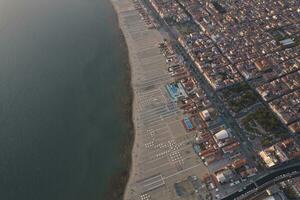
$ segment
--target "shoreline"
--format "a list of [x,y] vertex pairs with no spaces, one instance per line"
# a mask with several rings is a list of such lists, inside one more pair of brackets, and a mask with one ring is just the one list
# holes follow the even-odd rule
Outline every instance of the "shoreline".
[[[121,12],[122,12],[123,7],[122,7],[116,4],[121,2],[118,0],[108,0],[110,1],[115,12],[117,16],[118,24],[121,34],[124,39],[125,44],[127,49],[127,53],[129,74],[130,97],[129,99],[131,103],[130,109],[129,111],[131,118],[131,129],[130,148],[125,148],[130,152],[126,152],[128,153],[128,155],[125,159],[127,158],[129,163],[128,164],[126,181],[121,189],[123,190],[121,199],[125,200],[129,199],[129,186],[132,181],[133,177],[133,175],[136,171],[134,166],[137,149],[136,151],[137,145],[136,138],[136,119],[135,121],[136,116],[135,107],[136,103],[135,98],[136,97],[135,93],[134,84],[135,80],[134,71],[135,71],[134,66],[134,62],[132,62],[135,52],[134,53],[132,49],[133,44],[129,41],[129,37],[126,33],[125,29],[124,24],[121,23],[122,19],[120,13]],[[129,0],[125,0],[121,3],[127,4],[131,4],[130,7],[133,6]],[[132,7],[132,11],[136,9]]]
[[[127,182],[124,186],[123,196],[118,199],[130,200],[145,199],[150,198],[150,191],[153,198],[165,200],[176,198],[174,190],[169,189],[177,182],[185,180],[187,176],[196,175],[200,177],[206,175],[207,171],[204,165],[193,152],[193,148],[190,142],[193,135],[184,136],[185,129],[183,125],[179,123],[184,115],[170,99],[165,89],[165,85],[174,81],[167,69],[166,59],[160,51],[157,45],[163,41],[166,35],[165,30],[150,29],[146,25],[145,21],[141,20],[141,15],[135,7],[132,0],[110,0],[117,15],[119,27],[124,37],[127,48],[131,82],[132,98],[132,107],[133,139],[131,140],[132,150],[127,159],[132,162],[128,165]],[[187,165],[183,166],[183,156],[187,157],[186,164]],[[179,170],[178,165],[182,166],[182,170]],[[151,181],[150,185],[147,181]]]
[[134,111],[134,91],[132,83],[132,76],[133,76],[130,56],[130,52],[127,39],[124,33],[124,31],[120,23],[120,16],[113,0],[108,0],[111,4],[114,14],[116,18],[116,22],[119,30],[120,30],[120,35],[122,42],[120,45],[123,48],[127,55],[123,57],[127,59],[124,59],[124,67],[126,64],[126,80],[124,81],[128,90],[128,97],[124,98],[124,102],[123,104],[124,108],[124,112],[128,118],[126,119],[128,126],[129,133],[125,136],[121,136],[123,140],[120,145],[122,145],[120,152],[120,156],[119,160],[121,163],[125,163],[123,167],[109,179],[108,189],[105,193],[105,198],[113,200],[119,200],[124,198],[126,191],[127,185],[131,176],[131,174],[133,159],[132,153],[135,142],[135,124],[133,119]]
[[[191,178],[199,183],[200,178],[204,178],[221,167],[216,165],[209,169],[206,163],[199,161],[198,157],[189,156],[194,149],[189,147],[191,136],[186,136],[178,135],[183,133],[182,125],[178,123],[186,113],[180,112],[169,98],[165,90],[165,85],[170,83],[174,79],[165,77],[165,72],[159,70],[155,71],[158,67],[163,68],[168,66],[167,63],[158,62],[162,52],[157,53],[155,48],[158,43],[164,53],[164,46],[161,42],[162,37],[169,34],[172,41],[177,41],[178,37],[173,37],[172,32],[164,26],[161,30],[150,31],[143,25],[138,22],[143,21],[147,22],[143,9],[158,13],[156,5],[143,2],[144,8],[137,3],[130,0],[110,0],[117,15],[119,27],[124,38],[127,47],[130,76],[131,102],[131,131],[133,139],[129,142],[132,152],[126,154],[128,159],[126,161],[128,168],[126,176],[120,178],[119,184],[124,186],[124,190],[119,199],[130,200],[145,199],[143,200],[157,199],[166,200],[178,198],[178,185],[183,185]],[[230,194],[230,189],[216,195],[216,198]],[[176,52],[180,54],[182,49],[176,47]],[[210,89],[203,93],[212,93]],[[220,105],[218,101],[213,101],[215,104]],[[165,21],[159,20],[163,26]],[[228,117],[222,111],[222,116]],[[224,124],[229,126],[224,118]],[[181,42],[178,47],[184,46]],[[235,125],[230,125],[235,130]],[[144,20],[138,21],[139,17]],[[158,36],[156,32],[161,32]],[[165,81],[160,81],[163,77]],[[117,191],[122,190],[119,187]],[[214,193],[208,193],[214,196]],[[149,36],[153,38],[149,40]],[[222,109],[217,106],[220,111]]]

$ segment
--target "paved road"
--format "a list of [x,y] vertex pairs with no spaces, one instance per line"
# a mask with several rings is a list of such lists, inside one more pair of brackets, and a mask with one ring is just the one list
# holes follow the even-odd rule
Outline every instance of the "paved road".
[[[253,85],[251,84],[251,80],[255,80],[254,79],[248,80],[250,79],[246,79],[240,71],[235,67],[235,63],[231,61],[225,53],[220,49],[218,45],[214,42],[215,46],[223,56],[225,58],[226,58],[229,63],[236,68],[236,70],[242,79],[250,88],[262,103],[264,105],[268,108],[270,108],[269,104],[270,100],[268,101],[264,101],[264,100]],[[288,131],[288,127],[283,122],[282,124],[284,128],[285,128],[287,133],[291,136],[292,136],[290,132]],[[194,18],[186,11],[185,7],[178,2],[181,6],[182,10],[183,8],[192,20]],[[271,100],[277,99],[287,94],[287,93],[284,94],[279,96]],[[205,34],[212,42],[214,40],[209,36],[211,35]],[[280,116],[279,118],[276,114],[275,117],[280,121],[281,121]],[[297,88],[293,90],[288,92],[289,93],[290,93],[300,88]],[[294,122],[294,121],[290,123],[290,124]],[[285,75],[287,75],[286,73]],[[297,121],[296,119],[295,121]]]
[[120,14],[120,23],[123,28],[124,34],[127,38],[132,60],[133,84],[135,95],[135,102],[134,106],[135,112],[136,137],[135,148],[133,154],[134,160],[133,164],[134,170],[128,186],[127,199],[157,199],[164,200],[177,198],[176,191],[172,189],[177,182],[185,179],[189,176],[203,177],[208,172],[205,166],[194,152],[191,143],[194,139],[194,134],[182,134],[186,132],[180,121],[183,116],[182,112],[177,108],[176,104],[171,101],[165,87],[166,84],[172,82],[172,77],[168,74],[165,58],[156,45],[164,39],[157,30],[148,29],[140,18],[139,13],[130,7],[128,11],[122,11]]
[[144,4],[151,12],[153,16],[160,24],[162,29],[168,33],[170,38],[175,46],[178,53],[182,55],[185,59],[190,70],[199,83],[200,87],[202,87],[217,110],[222,114],[222,118],[227,127],[231,128],[234,134],[239,140],[242,144],[241,146],[241,150],[247,157],[250,163],[254,163],[252,156],[253,154],[252,145],[247,138],[235,120],[231,115],[224,104],[218,96],[216,92],[209,84],[205,79],[205,78],[196,67],[191,58],[186,51],[177,40],[177,36],[174,32],[169,26],[164,19],[161,18],[152,6],[147,0],[141,0]]
[[287,180],[291,178],[298,177],[300,176],[300,159],[296,159],[287,163],[284,163],[280,166],[272,170],[267,174],[257,179],[252,183],[243,188],[243,189],[236,192],[222,199],[223,200],[243,199],[247,199],[247,197],[255,195],[264,190],[272,185],[282,181]]
[[[207,82],[203,76],[199,71],[192,61],[192,60],[185,50],[179,43],[177,40],[177,36],[164,20],[160,18],[149,2],[146,0],[142,0],[146,7],[152,11],[153,16],[160,24],[162,29],[166,31],[174,44],[175,44],[178,53],[184,56],[187,62],[187,65],[197,80],[219,112],[223,115],[223,119],[226,125],[232,129],[236,137],[242,142],[247,145],[241,145],[242,150],[245,154],[251,160],[251,155],[253,155],[252,149],[252,145],[245,136],[235,120],[225,106],[216,93]],[[255,193],[273,184],[293,177],[300,176],[300,160],[298,159],[285,164],[277,168],[272,171],[269,171],[267,175],[262,176],[246,186],[242,189],[222,199],[223,200],[230,200],[240,198],[244,199],[249,195],[255,195]],[[251,86],[247,80],[246,82]],[[240,196],[245,195],[244,198]],[[250,87],[254,90],[256,89]]]

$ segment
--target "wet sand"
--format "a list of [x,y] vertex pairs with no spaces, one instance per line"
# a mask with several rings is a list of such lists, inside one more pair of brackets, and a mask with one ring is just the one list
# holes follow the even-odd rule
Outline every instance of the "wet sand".
[[172,82],[172,79],[167,71],[167,67],[164,56],[159,51],[158,44],[163,41],[163,36],[157,29],[148,29],[130,0],[111,0],[118,16],[119,21],[119,25],[125,37],[128,49],[131,73],[131,83],[133,91],[132,117],[134,125],[134,140],[132,152],[132,159],[129,178],[124,195],[124,200],[153,199],[175,199],[176,195],[173,188],[174,183],[184,180],[189,176],[196,175],[200,177],[207,173],[206,168],[193,152],[191,143],[194,133],[186,134],[185,130],[180,121],[183,115],[177,107],[175,103],[171,102],[166,93],[165,84]]

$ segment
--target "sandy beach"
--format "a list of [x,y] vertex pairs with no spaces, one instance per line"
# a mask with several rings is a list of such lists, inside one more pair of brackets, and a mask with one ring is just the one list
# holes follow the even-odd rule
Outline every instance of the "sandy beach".
[[161,33],[155,29],[148,29],[145,23],[138,12],[135,8],[133,2],[129,0],[111,0],[118,16],[119,21],[119,25],[125,37],[129,53],[129,57],[131,68],[131,81],[134,95],[133,100],[133,118],[135,133],[135,139],[132,152],[132,162],[129,179],[126,188],[124,196],[124,200],[153,199],[174,199],[176,196],[173,186],[177,182],[185,180],[189,176],[194,176],[201,177],[207,173],[206,168],[198,158],[194,154],[191,143],[194,133],[186,134],[185,130],[180,121],[183,115],[177,107],[175,103],[171,102],[165,89],[166,84],[173,81],[167,70],[167,65],[164,57],[160,52],[158,45],[164,39]]

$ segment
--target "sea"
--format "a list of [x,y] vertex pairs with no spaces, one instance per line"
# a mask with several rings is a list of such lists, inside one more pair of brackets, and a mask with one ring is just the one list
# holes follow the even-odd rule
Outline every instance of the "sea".
[[0,0],[0,200],[102,200],[121,199],[122,194],[128,173],[129,157],[132,138],[131,107],[130,70],[126,45],[118,25],[117,17],[109,0]]

